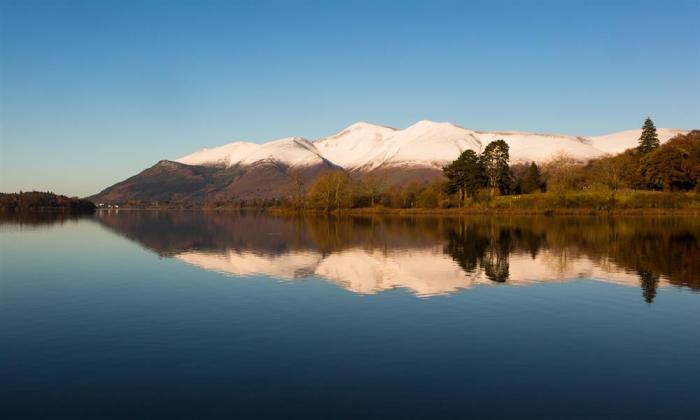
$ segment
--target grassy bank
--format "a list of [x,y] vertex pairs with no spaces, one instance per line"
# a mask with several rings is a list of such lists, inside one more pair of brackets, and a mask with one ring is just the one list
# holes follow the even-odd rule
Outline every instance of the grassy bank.
[[[437,208],[391,208],[380,206],[337,210],[333,213],[356,214],[457,214],[472,213],[476,214],[493,213],[538,214],[595,214],[604,213],[627,214],[700,214],[700,193],[682,193],[647,191],[621,191],[617,193],[590,191],[592,192],[569,192],[561,194],[547,193],[501,196],[486,201],[466,203],[465,207]],[[282,207],[267,209],[273,213],[293,213],[298,211]],[[324,213],[321,211],[307,208],[303,213]]]
[[581,211],[608,212],[649,212],[653,213],[670,211],[681,212],[700,213],[700,196],[696,193],[679,193],[648,191],[621,191],[617,193],[590,191],[592,192],[568,192],[563,194],[547,193],[497,197],[489,202],[476,206],[492,210],[525,210],[539,213]]

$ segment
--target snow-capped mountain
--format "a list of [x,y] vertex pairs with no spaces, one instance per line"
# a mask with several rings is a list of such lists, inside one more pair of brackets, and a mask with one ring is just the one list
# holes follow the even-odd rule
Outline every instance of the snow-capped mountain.
[[[309,182],[324,170],[341,169],[358,174],[381,170],[389,184],[400,185],[415,181],[429,181],[442,176],[441,168],[458,157],[464,150],[472,150],[479,154],[490,142],[501,139],[510,145],[510,163],[545,162],[564,152],[576,160],[585,161],[607,154],[615,154],[637,145],[641,130],[629,130],[602,136],[591,137],[509,131],[501,132],[476,131],[445,122],[420,121],[404,129],[398,129],[359,121],[336,134],[313,141],[298,137],[288,137],[260,144],[246,141],[238,141],[221,146],[196,152],[173,161],[164,160],[125,180],[114,185],[91,197],[94,201],[120,203],[132,200],[184,202],[199,202],[280,198],[289,193],[292,170]],[[657,130],[661,143],[686,130],[661,128]]]
[[[362,122],[356,123],[333,135],[312,142],[300,137],[291,137],[260,144],[248,142],[236,142],[212,149],[207,149],[179,158],[177,162],[193,165],[232,167],[238,165],[251,165],[260,161],[276,162],[289,167],[306,167],[316,165],[326,161],[333,165],[352,171],[370,171],[381,167],[388,168],[396,167],[439,168],[453,160],[468,148],[479,153],[491,142],[500,139],[509,144],[511,163],[536,161],[540,164],[563,152],[578,161],[585,161],[607,154],[619,153],[637,144],[641,130],[628,130],[602,136],[591,137],[511,131],[498,132],[476,131],[445,122],[435,122],[424,120],[403,129],[399,129]],[[661,143],[686,130],[660,128],[658,132]]]

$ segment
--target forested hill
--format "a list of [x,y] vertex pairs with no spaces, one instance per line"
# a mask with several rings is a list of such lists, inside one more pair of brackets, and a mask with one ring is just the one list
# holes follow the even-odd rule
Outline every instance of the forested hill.
[[95,206],[91,201],[74,197],[69,197],[48,192],[31,191],[33,192],[7,193],[0,193],[0,211],[9,212],[40,211],[57,211],[79,213],[94,212]]

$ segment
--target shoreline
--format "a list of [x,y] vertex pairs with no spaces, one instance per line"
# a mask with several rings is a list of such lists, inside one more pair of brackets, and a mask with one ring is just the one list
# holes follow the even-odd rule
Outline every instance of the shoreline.
[[534,209],[494,209],[473,207],[440,209],[420,208],[399,209],[395,208],[362,208],[335,210],[327,212],[312,209],[296,210],[277,207],[264,208],[250,207],[235,208],[231,207],[210,207],[200,206],[198,207],[121,207],[117,209],[97,209],[95,213],[154,211],[173,212],[177,211],[200,212],[255,212],[275,215],[292,216],[302,215],[307,216],[323,216],[327,215],[340,216],[379,216],[388,215],[411,216],[487,216],[491,215],[548,216],[700,216],[700,209],[656,208],[635,208],[603,210],[590,208],[567,208],[540,210]]
[[467,202],[464,207],[455,207],[454,203],[440,202],[441,207],[387,207],[381,204],[370,207],[343,208],[326,210],[315,208],[308,201],[303,208],[295,208],[282,202],[264,204],[256,206],[248,206],[243,202],[234,201],[214,203],[192,202],[170,203],[151,203],[145,202],[110,204],[98,205],[96,210],[101,212],[150,210],[155,211],[226,211],[266,212],[270,214],[339,215],[423,215],[446,216],[481,215],[617,215],[650,215],[654,216],[673,215],[700,215],[700,194],[696,192],[674,192],[621,190],[614,197],[606,192],[593,191],[577,192],[569,192],[562,194],[544,193],[498,196],[488,200]]
[[269,208],[264,211],[274,214],[323,215],[327,214],[336,215],[364,216],[397,215],[416,216],[420,215],[433,216],[467,216],[472,215],[477,216],[500,215],[565,216],[563,215],[584,216],[631,215],[654,216],[696,215],[700,216],[700,209],[648,208],[638,208],[602,210],[590,208],[566,208],[541,210],[535,209],[496,209],[473,207],[465,208],[429,209],[418,208],[406,209],[384,208],[362,208],[338,210],[327,212],[315,210],[292,210],[280,208]]

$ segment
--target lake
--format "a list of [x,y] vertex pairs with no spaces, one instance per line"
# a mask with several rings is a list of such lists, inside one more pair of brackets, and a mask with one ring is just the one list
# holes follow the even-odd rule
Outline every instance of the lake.
[[395,217],[287,217],[248,213],[118,211],[83,217],[28,215],[2,219],[0,229],[0,418],[197,418],[207,416],[234,418],[621,418],[691,418],[700,411],[700,217]]

